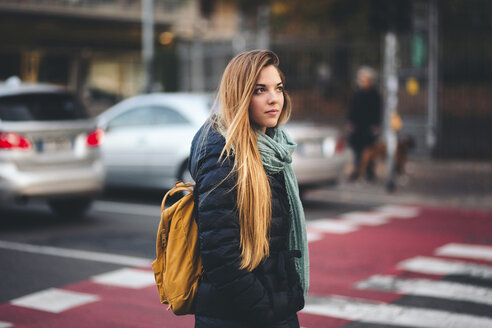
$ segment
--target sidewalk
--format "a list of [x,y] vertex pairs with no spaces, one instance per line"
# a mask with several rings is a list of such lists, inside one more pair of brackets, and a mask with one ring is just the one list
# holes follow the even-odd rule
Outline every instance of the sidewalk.
[[360,204],[375,204],[379,203],[392,204],[413,204],[452,207],[461,207],[483,209],[492,209],[492,162],[475,162],[417,159],[407,162],[407,173],[403,176],[397,178],[397,187],[395,192],[389,194],[385,189],[384,172],[378,171],[379,178],[373,184],[362,180],[349,183],[345,177],[338,186],[326,187],[306,192],[306,198],[314,200],[336,202],[342,202]]

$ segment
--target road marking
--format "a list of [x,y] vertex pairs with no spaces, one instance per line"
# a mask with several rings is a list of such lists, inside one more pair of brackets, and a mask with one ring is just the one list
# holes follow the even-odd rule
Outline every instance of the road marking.
[[[386,224],[393,218],[409,218],[417,216],[419,209],[415,207],[401,206],[383,206],[375,208],[375,211],[370,212],[358,211],[344,213],[339,216],[339,219],[333,219],[327,218],[308,221],[307,226],[311,233],[315,233],[320,232],[325,233],[344,234],[357,231],[360,225],[376,226]],[[313,236],[311,241],[319,240],[317,236]]]
[[492,319],[472,315],[452,313],[445,311],[408,307],[359,299],[350,298],[339,296],[332,296],[324,298],[316,298],[308,297],[306,307],[301,311],[304,313],[326,316],[348,320],[374,324],[424,328],[443,328],[456,327],[479,328],[488,328],[492,327]]
[[445,256],[473,259],[492,261],[492,246],[465,244],[451,243],[438,248],[435,252],[436,255]]
[[349,212],[344,214],[340,215],[341,220],[343,223],[359,225],[369,225],[373,226],[380,225],[388,223],[389,219],[389,215],[385,213],[373,212]]
[[392,218],[401,218],[403,219],[408,218],[412,218],[418,216],[419,212],[419,208],[417,207],[406,206],[390,205],[385,206],[376,207],[375,209],[376,211],[383,212],[387,214]]
[[18,298],[11,301],[10,303],[14,305],[37,310],[54,313],[60,313],[69,309],[100,300],[98,296],[89,294],[53,288],[45,290],[41,291]]
[[161,208],[160,205],[150,205],[140,204],[130,203],[132,204],[125,203],[106,201],[98,201],[100,200],[94,202],[91,209],[100,212],[116,213],[120,214],[137,215],[143,215],[153,217],[157,219],[160,219]]
[[155,280],[154,275],[152,271],[145,271],[136,269],[126,268],[117,270],[99,275],[97,275],[91,278],[91,281],[101,284],[114,286],[127,288],[138,289],[150,286],[155,285]]
[[83,260],[107,263],[129,266],[149,266],[152,261],[148,259],[144,258],[97,252],[78,250],[46,246],[42,246],[5,241],[0,241],[0,248],[32,253],[76,259]]
[[356,284],[356,288],[361,289],[366,289],[406,294],[456,300],[467,301],[492,305],[492,289],[488,288],[480,287],[458,283],[442,281],[437,281],[425,279],[400,279],[394,276],[375,275],[366,280]]
[[0,321],[0,328],[6,328],[13,327],[13,324],[12,324],[8,322],[6,322]]
[[445,275],[455,274],[458,275],[467,275],[480,278],[488,279],[492,279],[492,266],[476,264],[467,262],[447,260],[442,259],[419,256],[400,262],[397,267],[404,270],[426,274]]
[[318,232],[330,233],[341,234],[349,233],[357,230],[357,228],[352,225],[344,223],[341,223],[331,219],[319,219],[317,220],[309,221],[306,226],[311,230]]
[[320,234],[313,232],[307,231],[307,241],[309,242],[307,243],[316,241],[324,239],[322,238],[324,237]]

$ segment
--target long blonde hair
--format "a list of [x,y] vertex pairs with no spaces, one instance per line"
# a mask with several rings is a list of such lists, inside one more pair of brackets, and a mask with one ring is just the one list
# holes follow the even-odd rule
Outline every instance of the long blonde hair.
[[[217,117],[220,125],[224,130],[226,142],[221,156],[234,157],[234,163],[233,172],[237,173],[237,207],[239,216],[240,230],[241,268],[251,271],[258,266],[263,259],[269,256],[269,232],[271,217],[271,192],[268,178],[262,164],[261,157],[257,145],[257,133],[253,128],[250,121],[249,109],[251,100],[260,71],[267,66],[272,65],[277,68],[282,81],[285,85],[284,76],[278,67],[279,61],[278,57],[274,52],[265,50],[254,50],[239,54],[230,61],[223,74],[217,100],[220,105],[220,113]],[[279,119],[278,124],[286,122],[291,114],[291,100],[284,90],[284,104]]]

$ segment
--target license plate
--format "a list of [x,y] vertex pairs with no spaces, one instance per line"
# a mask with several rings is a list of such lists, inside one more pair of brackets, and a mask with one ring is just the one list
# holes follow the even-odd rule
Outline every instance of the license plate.
[[322,146],[320,142],[312,141],[307,141],[300,143],[298,146],[299,153],[305,156],[313,157],[317,157],[322,155]]
[[71,151],[73,147],[73,141],[72,139],[64,138],[58,138],[54,139],[50,139],[42,140],[38,141],[37,147],[39,152],[44,153],[60,152],[64,152]]

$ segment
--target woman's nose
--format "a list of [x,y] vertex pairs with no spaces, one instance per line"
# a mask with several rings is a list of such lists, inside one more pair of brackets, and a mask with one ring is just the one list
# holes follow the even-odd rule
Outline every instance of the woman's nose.
[[279,101],[281,95],[275,90],[274,91],[270,91],[268,94],[268,102],[270,103],[274,103]]

